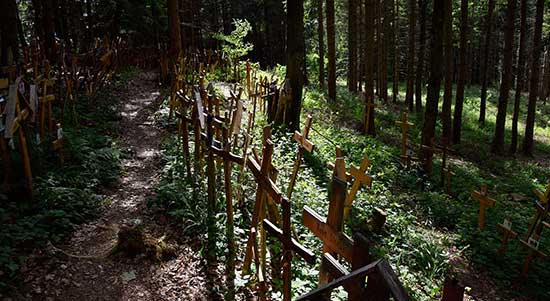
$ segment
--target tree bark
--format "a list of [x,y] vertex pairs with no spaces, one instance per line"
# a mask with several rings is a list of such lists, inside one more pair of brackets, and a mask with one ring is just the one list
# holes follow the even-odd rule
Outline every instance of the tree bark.
[[480,104],[479,123],[483,126],[485,123],[486,111],[487,89],[487,78],[488,62],[490,50],[490,46],[491,42],[493,13],[495,6],[495,0],[488,0],[488,7],[487,14],[485,22],[486,26],[485,37],[485,42],[481,65],[481,99]]
[[379,52],[380,50],[380,66],[379,71],[380,87],[379,96],[386,104],[388,100],[387,84],[388,72],[388,47],[390,39],[390,33],[391,31],[389,19],[389,9],[390,1],[386,0],[381,3],[380,8],[380,13],[382,20],[381,26],[382,30],[382,35],[381,33]]
[[537,0],[536,5],[536,15],[534,29],[533,42],[532,61],[529,98],[528,103],[528,107],[523,145],[523,153],[528,156],[532,156],[534,148],[534,128],[536,109],[536,104],[537,102],[539,89],[538,89],[540,73],[540,59],[542,47],[541,42],[542,28],[544,9],[544,0]]
[[419,49],[417,61],[417,66],[415,88],[415,95],[416,111],[420,113],[422,112],[422,91],[424,67],[426,35],[426,29],[427,7],[427,0],[419,0],[419,6],[420,12],[419,16],[420,26]]
[[365,100],[364,129],[366,134],[373,136],[376,134],[374,124],[374,109],[372,106],[369,110],[369,106],[374,105],[374,82],[373,84],[374,76],[374,31],[375,27],[374,20],[374,10],[375,0],[366,0],[365,15],[365,26],[366,24],[365,33],[366,47],[364,51],[366,52],[365,57]]
[[[432,20],[431,37],[430,74],[428,85],[428,90],[425,110],[424,121],[421,138],[422,145],[430,145],[435,135],[435,129],[437,117],[441,81],[443,70],[441,62],[443,58],[443,32],[445,8],[443,1],[434,1]],[[432,153],[426,150],[421,153],[424,163],[424,169],[428,174],[432,169]]]
[[406,98],[406,102],[408,106],[409,111],[413,112],[414,108],[413,99],[414,89],[415,69],[414,71],[415,61],[415,39],[416,9],[416,0],[409,0],[409,31],[408,52],[408,56],[407,61],[408,65],[407,70],[407,81]]
[[358,6],[357,4],[357,0],[348,0],[348,60],[348,90],[351,92],[357,92],[357,10]]
[[527,0],[520,0],[520,33],[518,57],[517,68],[516,87],[514,103],[514,108],[512,120],[512,126],[510,150],[510,154],[515,154],[517,150],[518,140],[518,124],[520,107],[521,97],[525,84],[525,66],[526,60],[525,56],[527,28]]
[[394,51],[393,72],[394,70],[393,79],[393,87],[392,91],[393,97],[393,102],[396,103],[398,98],[399,90],[400,61],[399,58],[399,43],[400,39],[399,34],[399,0],[394,0]]
[[170,29],[169,28],[170,34],[170,50],[171,56],[176,60],[181,51],[182,47],[181,31],[179,15],[179,9],[178,0],[168,0],[168,14]]
[[453,144],[459,144],[461,139],[462,118],[465,84],[467,77],[467,56],[468,24],[468,0],[461,0],[460,39],[459,66],[457,87],[455,103],[452,140]]
[[509,92],[512,82],[513,76],[512,71],[514,47],[515,16],[516,4],[516,0],[508,0],[507,9],[507,13],[504,34],[504,43],[505,43],[503,63],[503,72],[499,95],[498,107],[494,137],[491,148],[492,153],[500,155],[504,153],[505,127],[508,100],[509,98]]
[[451,138],[452,125],[451,114],[453,87],[453,42],[452,19],[452,0],[444,0],[445,7],[444,26],[444,35],[445,67],[445,76],[444,93],[442,109],[442,138],[449,139]]
[[287,0],[287,72],[286,76],[290,85],[291,93],[291,103],[285,115],[285,123],[290,131],[299,130],[300,122],[300,116],[302,100],[302,89],[304,84],[305,72],[305,61],[304,18],[303,0]]
[[17,5],[15,0],[3,0],[0,5],[0,18],[3,22],[0,22],[0,42],[1,47],[0,52],[0,64],[3,66],[12,65],[18,58],[18,39],[17,35],[18,31],[18,26]]
[[335,13],[334,0],[326,0],[327,35],[328,53],[328,96],[330,101],[335,102],[336,100],[336,56],[335,33]]
[[323,0],[317,0],[318,5],[317,8],[317,17],[318,25],[317,29],[319,46],[319,58],[318,62],[319,66],[319,84],[321,89],[324,89],[325,83],[325,73],[324,60],[325,62],[324,40],[323,9]]

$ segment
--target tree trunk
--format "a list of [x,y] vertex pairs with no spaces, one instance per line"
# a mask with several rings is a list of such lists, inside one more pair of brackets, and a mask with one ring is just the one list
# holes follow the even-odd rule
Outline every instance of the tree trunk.
[[325,55],[324,46],[325,48],[324,41],[324,30],[323,19],[324,21],[323,12],[323,0],[317,0],[318,5],[317,8],[317,17],[318,25],[317,29],[318,31],[319,53],[319,58],[318,62],[319,66],[319,80],[320,88],[324,90],[325,78],[325,69],[324,65]]
[[453,144],[459,144],[461,139],[462,118],[464,95],[465,84],[467,76],[467,56],[468,24],[468,0],[461,0],[460,39],[459,66],[457,87],[455,105],[453,124],[453,129],[452,140]]
[[0,18],[3,22],[0,22],[0,46],[1,44],[0,53],[0,65],[4,66],[11,65],[18,59],[18,39],[17,35],[18,31],[17,29],[18,25],[17,5],[15,0],[3,0],[0,5]]
[[541,92],[540,96],[542,99],[544,104],[546,104],[548,97],[550,93],[550,49],[549,49],[545,51],[545,56],[544,73],[543,80],[541,86]]
[[287,72],[286,76],[290,85],[291,93],[290,106],[288,106],[285,122],[291,132],[300,128],[300,116],[302,100],[302,89],[304,84],[305,72],[305,61],[304,18],[303,0],[287,0]]
[[399,43],[400,39],[399,34],[399,0],[394,0],[394,51],[393,72],[394,70],[393,79],[393,87],[392,91],[393,97],[393,102],[396,103],[398,98],[399,90],[400,61],[399,60]]
[[335,13],[334,0],[326,0],[327,37],[328,51],[328,96],[330,101],[335,102],[336,100],[336,56],[335,33]]
[[486,21],[485,42],[481,65],[481,99],[480,106],[479,123],[483,126],[485,123],[486,110],[487,90],[487,78],[488,62],[490,50],[490,46],[491,42],[493,13],[495,5],[495,0],[489,0]]
[[[425,110],[424,121],[421,138],[422,145],[430,145],[435,135],[435,129],[437,117],[441,81],[443,70],[442,66],[443,54],[443,32],[445,9],[444,1],[434,1],[433,13],[432,17],[431,40],[430,73],[428,84],[428,90]],[[422,157],[424,160],[424,169],[428,174],[432,169],[432,158],[433,154],[428,151],[422,151]]]
[[544,9],[544,0],[537,0],[536,5],[536,15],[534,29],[533,42],[532,61],[529,98],[528,103],[528,108],[523,145],[523,152],[525,155],[532,156],[534,148],[534,127],[536,110],[536,106],[538,95],[538,89],[540,73],[540,59],[542,47],[541,42],[542,28]]
[[358,6],[357,4],[357,0],[348,0],[348,13],[349,11],[348,20],[348,80],[348,90],[351,92],[357,92],[357,10]]
[[383,1],[380,7],[380,14],[382,18],[382,33],[380,41],[381,41],[379,49],[380,53],[380,69],[379,67],[380,88],[379,97],[387,104],[388,98],[387,88],[388,68],[388,51],[387,51],[390,39],[390,33],[391,31],[389,17],[389,9],[390,1],[385,0],[387,1]]
[[270,25],[266,27],[269,46],[269,52],[271,52],[271,58],[270,64],[274,65],[279,64],[283,65],[286,63],[285,50],[286,45],[285,32],[285,15],[283,2],[279,0],[269,0],[265,2],[266,4],[266,23]]
[[451,116],[453,80],[453,52],[452,7],[452,0],[444,0],[445,8],[444,35],[445,67],[445,76],[444,93],[442,109],[442,138],[449,139],[451,138],[452,123]]
[[516,0],[508,0],[506,22],[504,32],[504,43],[503,74],[499,94],[498,109],[497,113],[495,131],[491,149],[492,153],[500,155],[504,153],[505,125],[510,86],[511,86],[513,77],[512,71],[514,48],[515,14],[516,6]]
[[409,0],[409,31],[408,52],[408,56],[407,61],[408,65],[407,70],[407,81],[406,98],[406,102],[408,106],[409,111],[413,112],[414,108],[413,102],[414,86],[415,72],[414,68],[415,64],[415,39],[416,9],[416,0]]
[[520,0],[520,33],[518,57],[517,68],[516,87],[514,103],[514,110],[512,120],[512,126],[510,150],[510,154],[515,154],[517,150],[518,138],[518,123],[520,107],[521,97],[525,84],[525,66],[526,60],[525,56],[527,27],[527,0]]
[[422,112],[422,92],[423,90],[422,85],[423,80],[425,52],[426,34],[427,3],[427,0],[419,0],[419,6],[420,12],[419,16],[420,26],[419,51],[417,60],[417,66],[415,87],[415,91],[416,111],[420,113]]
[[374,61],[374,26],[375,28],[374,19],[374,10],[375,0],[366,0],[365,15],[365,25],[366,23],[365,33],[366,47],[364,51],[366,52],[365,57],[365,104],[364,125],[364,129],[367,134],[373,136],[375,135],[374,118],[374,109],[372,106],[374,103]]
[[179,16],[179,9],[178,0],[168,0],[168,14],[170,29],[169,27],[170,35],[170,51],[172,58],[177,59],[177,58],[181,51],[182,47],[181,30]]

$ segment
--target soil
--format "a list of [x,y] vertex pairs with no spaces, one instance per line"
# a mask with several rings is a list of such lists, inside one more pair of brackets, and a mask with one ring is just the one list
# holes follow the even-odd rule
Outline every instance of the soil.
[[[22,269],[19,278],[20,288],[6,300],[210,300],[218,297],[207,294],[213,291],[205,278],[207,266],[198,251],[197,242],[187,238],[168,222],[167,217],[146,207],[146,200],[154,195],[153,189],[159,181],[160,159],[160,145],[167,132],[155,123],[154,116],[162,100],[156,72],[144,72],[128,82],[127,86],[120,91],[113,91],[121,97],[119,132],[118,142],[128,154],[123,161],[123,171],[119,182],[114,189],[105,193],[110,201],[101,217],[89,223],[79,226],[65,244],[37,251]],[[158,261],[143,255],[131,257],[119,254],[111,255],[110,252],[117,243],[119,228],[136,225],[141,225],[144,235],[158,239],[162,238],[175,249],[175,258],[168,261]]]

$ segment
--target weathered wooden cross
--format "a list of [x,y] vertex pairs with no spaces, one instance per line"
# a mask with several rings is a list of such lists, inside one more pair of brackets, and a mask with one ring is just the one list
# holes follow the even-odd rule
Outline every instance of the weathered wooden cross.
[[534,192],[538,197],[540,201],[535,203],[536,207],[536,211],[524,239],[526,241],[531,237],[536,228],[539,235],[542,229],[542,221],[549,217],[550,207],[549,199],[550,195],[550,185],[547,185],[546,189],[544,192],[535,188]]
[[512,223],[510,219],[509,218],[505,218],[503,222],[498,224],[498,227],[503,236],[502,239],[501,245],[497,252],[500,254],[506,253],[505,252],[507,248],[508,242],[510,239],[514,239],[516,238],[518,234],[514,231],[512,229]]
[[473,191],[471,195],[473,199],[478,201],[480,205],[479,206],[478,225],[480,230],[483,230],[485,226],[485,211],[486,207],[493,208],[496,202],[496,201],[488,196],[488,188],[486,184],[480,186],[480,191]]
[[402,135],[401,144],[401,163],[407,166],[411,165],[410,164],[410,156],[407,155],[407,142],[408,138],[407,133],[409,128],[413,128],[414,124],[410,122],[408,122],[407,118],[408,114],[405,110],[401,115],[401,119],[396,121],[395,120],[395,124],[401,128]]
[[539,250],[539,244],[540,234],[535,234],[527,240],[520,240],[520,242],[524,248],[528,250],[528,253],[525,259],[522,267],[521,276],[526,277],[528,273],[531,262],[536,258],[546,259],[547,255],[545,253]]
[[292,194],[295,183],[299,170],[302,158],[304,151],[312,153],[314,149],[314,144],[310,141],[308,139],[309,132],[311,127],[312,119],[311,115],[309,115],[306,120],[302,133],[295,131],[294,135],[294,139],[298,144],[298,150],[296,155],[296,159],[294,163],[293,171],[291,176],[287,192],[287,198],[291,199]]

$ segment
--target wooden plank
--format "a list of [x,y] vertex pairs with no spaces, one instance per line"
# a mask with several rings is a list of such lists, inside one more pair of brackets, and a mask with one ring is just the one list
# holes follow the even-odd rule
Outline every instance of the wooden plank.
[[326,224],[323,218],[310,208],[308,206],[304,206],[302,213],[302,220],[304,225],[314,233],[317,237],[321,238],[330,249],[337,253],[348,261],[351,262],[353,258],[353,240],[343,233],[338,230],[334,229]]

